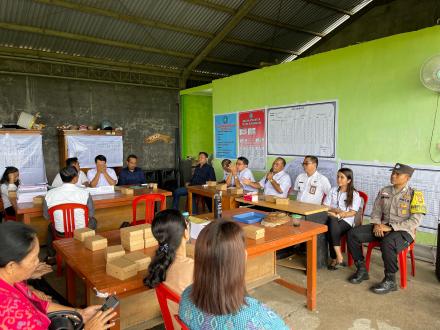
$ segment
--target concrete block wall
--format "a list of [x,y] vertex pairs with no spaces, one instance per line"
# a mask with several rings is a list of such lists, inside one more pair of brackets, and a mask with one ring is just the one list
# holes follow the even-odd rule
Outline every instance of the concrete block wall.
[[[39,120],[47,125],[43,133],[43,149],[45,160],[47,177],[50,183],[59,170],[58,142],[56,126],[67,123],[77,125],[81,124],[98,126],[105,119],[110,120],[114,126],[123,126],[124,157],[131,153],[136,154],[139,158],[139,166],[145,169],[174,168],[175,164],[175,136],[178,125],[178,90],[176,90],[123,85],[25,76],[7,75],[0,75],[0,123],[16,123],[20,112],[25,111],[34,114],[39,111],[43,117]],[[145,144],[143,139],[155,133],[162,133],[174,137],[173,143],[167,144],[160,142],[153,144]]]

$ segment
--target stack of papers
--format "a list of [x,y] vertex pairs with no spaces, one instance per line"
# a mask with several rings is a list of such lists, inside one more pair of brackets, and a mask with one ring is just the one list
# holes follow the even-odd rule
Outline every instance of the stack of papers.
[[199,234],[210,222],[211,221],[191,216],[187,219],[189,220],[190,230],[190,238],[193,239],[197,239]]
[[91,188],[89,187],[85,189],[92,195],[106,194],[110,194],[114,193],[114,186],[100,186],[102,187]]
[[42,196],[46,195],[47,191],[47,185],[45,184],[42,184],[38,185],[21,185],[18,187],[17,194],[17,203],[20,203],[33,202],[33,198],[37,196]]

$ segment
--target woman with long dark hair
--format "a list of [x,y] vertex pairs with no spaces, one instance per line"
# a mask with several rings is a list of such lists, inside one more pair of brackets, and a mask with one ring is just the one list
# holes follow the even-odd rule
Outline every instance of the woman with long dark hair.
[[352,170],[348,168],[341,168],[337,173],[337,187],[332,187],[323,204],[329,207],[328,215],[329,215],[327,223],[328,227],[328,235],[330,255],[332,260],[328,268],[331,270],[335,270],[345,266],[340,245],[341,237],[349,231],[354,225],[355,216],[361,205],[361,199],[359,194],[354,187]]
[[180,303],[179,314],[182,321],[192,330],[205,329],[236,329],[245,330],[256,329],[279,330],[288,329],[281,318],[266,306],[248,295],[246,291],[245,278],[246,261],[245,238],[242,228],[235,222],[220,220],[212,222],[203,229],[196,242],[195,253],[194,283],[183,292]]
[[17,190],[20,183],[19,176],[19,171],[16,167],[8,166],[5,170],[0,181],[1,196],[3,204],[5,214],[9,216],[16,216],[16,198],[9,198],[9,192]]

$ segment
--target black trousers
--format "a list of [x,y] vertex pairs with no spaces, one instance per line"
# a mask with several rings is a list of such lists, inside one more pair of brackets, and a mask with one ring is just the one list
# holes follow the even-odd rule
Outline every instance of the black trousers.
[[329,251],[331,259],[336,259],[336,255],[335,251],[333,247],[336,246],[340,246],[341,237],[349,231],[352,227],[345,221],[329,215],[327,222],[328,230],[327,234],[329,245]]
[[410,234],[405,231],[393,231],[386,233],[384,237],[376,237],[373,233],[374,224],[370,224],[366,225],[361,225],[348,232],[348,248],[353,257],[354,261],[363,261],[362,248],[361,244],[366,242],[379,241],[385,270],[384,273],[395,273],[398,271],[397,254],[409,246],[414,241]]

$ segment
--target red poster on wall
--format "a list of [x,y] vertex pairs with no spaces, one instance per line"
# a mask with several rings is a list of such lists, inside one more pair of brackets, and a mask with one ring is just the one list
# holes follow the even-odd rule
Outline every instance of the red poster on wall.
[[245,156],[249,161],[249,168],[253,169],[262,170],[266,168],[266,140],[265,123],[265,110],[263,109],[248,111],[239,113],[239,156]]

